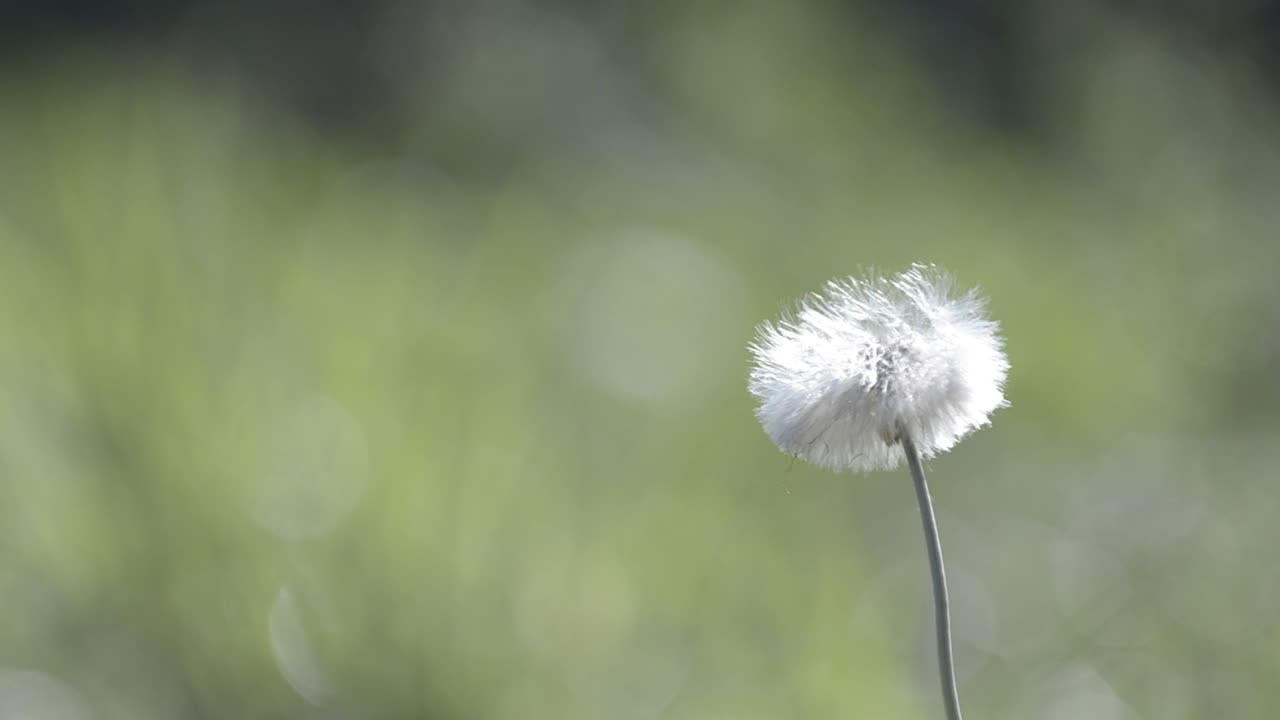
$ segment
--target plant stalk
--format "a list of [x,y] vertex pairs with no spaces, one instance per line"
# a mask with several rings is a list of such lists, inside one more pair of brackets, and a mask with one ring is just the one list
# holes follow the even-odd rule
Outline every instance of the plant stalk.
[[948,720],[962,720],[955,675],[950,624],[949,599],[940,537],[928,485],[918,452],[910,435],[902,431],[899,438],[902,444],[914,482],[923,527],[930,566],[935,609],[938,663],[943,700]]

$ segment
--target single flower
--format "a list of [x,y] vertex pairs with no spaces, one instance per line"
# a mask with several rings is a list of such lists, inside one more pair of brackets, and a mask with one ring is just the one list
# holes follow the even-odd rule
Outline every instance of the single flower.
[[824,293],[807,297],[794,315],[761,326],[751,348],[755,358],[749,389],[760,401],[756,416],[780,449],[826,468],[858,471],[894,468],[906,459],[913,480],[926,543],[934,597],[938,664],[943,703],[948,720],[962,720],[953,656],[947,584],[940,536],[922,460],[947,450],[971,431],[987,423],[992,411],[1006,404],[1002,388],[1009,367],[996,323],[986,318],[984,303],[974,291],[956,295],[949,277],[932,266],[917,265],[891,278],[876,276],[829,282]]
[[991,412],[1007,404],[1001,390],[1009,367],[997,324],[986,317],[984,300],[974,291],[956,293],[951,278],[936,268],[918,264],[893,277],[873,276],[830,281],[823,292],[805,298],[795,313],[761,326],[751,347],[755,363],[750,375],[750,389],[760,402],[756,414],[768,434],[783,451],[828,469],[862,471],[896,468],[905,458],[902,437],[908,435],[924,459],[952,448],[964,435],[988,423]]

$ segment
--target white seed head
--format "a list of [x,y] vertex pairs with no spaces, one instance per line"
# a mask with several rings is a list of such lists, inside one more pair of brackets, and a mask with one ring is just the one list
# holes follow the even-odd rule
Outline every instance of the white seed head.
[[756,413],[766,432],[783,451],[828,469],[864,471],[896,468],[904,458],[899,436],[907,432],[925,459],[950,449],[967,433],[988,423],[991,412],[1007,404],[1001,391],[1009,367],[997,324],[986,317],[984,300],[973,291],[955,295],[951,278],[936,268],[918,264],[891,278],[877,276],[830,281],[822,294],[809,295],[794,314],[761,326],[750,348],[755,360],[750,376],[750,391],[761,401]]

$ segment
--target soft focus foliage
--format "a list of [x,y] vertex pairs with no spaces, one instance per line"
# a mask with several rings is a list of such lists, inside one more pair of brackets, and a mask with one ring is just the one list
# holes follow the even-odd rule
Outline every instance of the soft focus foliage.
[[[418,86],[411,54],[389,61],[414,106],[393,149],[316,135],[229,76],[168,61],[164,53],[75,51],[8,64],[0,83],[0,605],[0,716],[51,718],[918,718],[936,717],[926,565],[906,474],[852,480],[786,461],[759,430],[744,385],[753,326],[802,292],[863,265],[894,268],[925,258],[982,287],[1009,341],[1011,406],[996,425],[931,463],[950,572],[965,710],[984,718],[1267,718],[1280,709],[1280,656],[1268,636],[1275,614],[1277,380],[1276,115],[1245,68],[1185,55],[1174,39],[1105,17],[1046,18],[1043,99],[1056,139],[1036,147],[955,122],[874,22],[849,34],[787,2],[669,9],[642,83],[627,85],[601,45],[566,16],[528,9],[467,15],[440,76]],[[484,180],[448,170],[463,156],[493,170]]]

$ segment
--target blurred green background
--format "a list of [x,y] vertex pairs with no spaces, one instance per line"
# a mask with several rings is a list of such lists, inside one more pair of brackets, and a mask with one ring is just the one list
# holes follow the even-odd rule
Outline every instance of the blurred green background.
[[962,701],[974,719],[1270,718],[1280,712],[1274,468],[1280,455],[1279,131],[1274,66],[1226,20],[1207,27],[1090,5],[984,5],[999,22],[971,27],[920,1],[910,17],[881,3],[772,3],[375,3],[349,18],[331,7],[259,18],[249,4],[137,4],[148,23],[36,12],[29,37],[10,27],[0,63],[0,616],[0,718],[160,718],[724,719],[939,718],[926,561],[907,473],[835,476],[787,460],[758,428],[744,383],[754,326],[833,276],[935,261],[984,291],[1009,341],[1011,408],[930,467],[951,574]]

